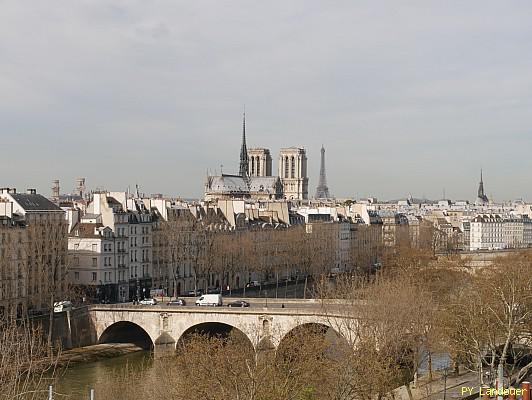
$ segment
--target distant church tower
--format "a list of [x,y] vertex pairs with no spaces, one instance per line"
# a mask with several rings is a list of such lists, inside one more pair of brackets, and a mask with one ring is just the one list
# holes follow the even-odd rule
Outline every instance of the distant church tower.
[[279,166],[278,170],[280,179],[283,186],[283,192],[286,199],[303,200],[308,200],[307,158],[305,148],[292,147],[290,148],[284,148],[280,150],[279,162]]
[[243,117],[243,126],[242,141],[240,155],[240,160],[239,175],[243,177],[243,178],[247,178],[249,175],[249,164],[247,147],[246,142],[246,135],[245,116],[245,112],[244,110]]
[[484,190],[483,181],[482,168],[481,170],[480,177],[480,181],[477,194],[477,198],[475,202],[476,205],[485,205],[489,203],[489,200],[485,194]]
[[326,178],[325,161],[325,150],[322,144],[321,153],[321,160],[320,169],[319,182],[316,191],[315,199],[327,199],[330,197],[329,190],[327,186]]
[[272,160],[270,150],[265,148],[253,148],[248,150],[248,155],[249,163],[248,170],[251,177],[267,177],[272,176]]

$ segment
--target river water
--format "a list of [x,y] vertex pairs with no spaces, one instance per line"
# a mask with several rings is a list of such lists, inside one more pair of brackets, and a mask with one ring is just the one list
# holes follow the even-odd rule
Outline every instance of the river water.
[[[151,377],[150,374],[155,374],[153,367],[153,353],[149,351],[138,351],[129,354],[111,358],[105,358],[97,361],[75,364],[60,372],[57,380],[54,386],[54,392],[58,394],[53,398],[89,399],[90,389],[95,389],[95,400],[98,400],[99,383],[105,380],[108,380],[110,376],[120,379],[120,374],[129,369],[143,372],[143,376],[147,378]],[[449,359],[447,354],[435,354],[433,357],[433,368],[436,370],[449,366]],[[426,373],[426,360],[420,365],[420,373]],[[166,361],[171,362],[171,358]]]
[[144,370],[148,375],[152,367],[153,353],[149,351],[140,351],[112,358],[107,358],[92,362],[75,364],[60,372],[54,387],[54,391],[58,399],[62,397],[61,395],[72,396],[72,399],[89,399],[90,389],[95,389],[95,400],[98,400],[98,392],[99,382],[112,375],[119,375],[127,369]]

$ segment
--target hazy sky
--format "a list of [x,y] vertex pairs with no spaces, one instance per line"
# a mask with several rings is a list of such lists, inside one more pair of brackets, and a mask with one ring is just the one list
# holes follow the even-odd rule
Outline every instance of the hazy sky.
[[307,150],[311,195],[315,192],[319,169],[319,152],[322,142],[326,148],[329,191],[338,196],[396,198],[408,195],[441,198],[444,187],[448,197],[474,199],[481,166],[484,170],[486,192],[497,200],[521,197],[532,201],[532,2],[526,1],[308,1],[164,1],[76,0],[52,1],[0,0],[0,186],[33,187],[49,195],[52,178],[59,178],[64,192],[73,190],[75,176],[86,176],[88,186],[122,191],[138,182],[143,192],[197,197],[202,195],[206,169],[238,172],[242,108],[246,105],[248,145],[271,148],[276,173],[279,147],[304,146]]

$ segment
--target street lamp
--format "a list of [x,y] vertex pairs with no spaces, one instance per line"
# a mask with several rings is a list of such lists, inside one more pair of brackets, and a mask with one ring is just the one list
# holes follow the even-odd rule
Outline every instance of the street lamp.
[[449,368],[448,366],[443,369],[444,379],[444,389],[443,400],[446,400],[447,378],[449,372]]
[[136,300],[137,304],[138,304],[140,296],[140,287],[139,278],[137,274],[135,274],[136,282]]

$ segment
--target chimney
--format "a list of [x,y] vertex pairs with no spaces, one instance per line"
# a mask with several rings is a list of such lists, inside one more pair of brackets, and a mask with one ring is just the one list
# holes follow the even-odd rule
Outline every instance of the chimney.
[[13,188],[9,189],[8,187],[8,193],[15,194],[16,194],[16,188]]
[[35,195],[36,193],[36,189],[29,188],[26,190],[26,194],[28,194]]

